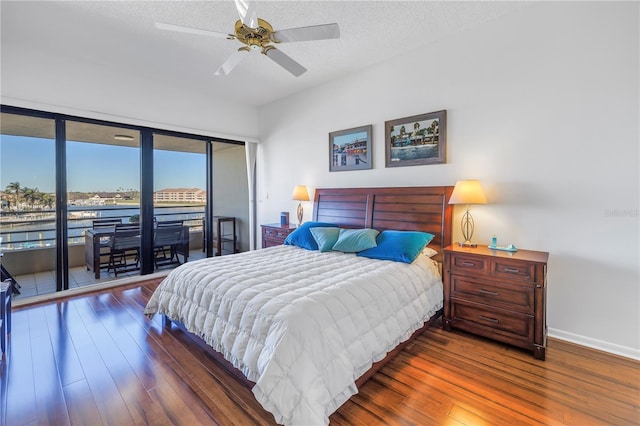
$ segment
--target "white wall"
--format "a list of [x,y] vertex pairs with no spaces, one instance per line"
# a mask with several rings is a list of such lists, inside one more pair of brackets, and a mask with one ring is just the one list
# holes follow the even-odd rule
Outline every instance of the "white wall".
[[[520,11],[430,45],[417,48],[351,76],[261,108],[258,186],[258,223],[278,222],[279,211],[289,209],[294,218],[296,203],[289,198],[295,184],[322,187],[453,185],[459,179],[480,178],[491,203],[473,208],[477,242],[488,243],[493,233],[501,243],[550,252],[547,315],[551,335],[640,359],[639,186],[639,4],[635,2],[540,2]],[[443,109],[447,109],[447,164],[393,168],[384,167],[384,121]],[[328,132],[373,123],[373,170],[329,173]],[[456,210],[454,240],[460,240],[459,222],[460,210]],[[311,203],[306,203],[305,220],[311,219]]]
[[[135,74],[124,68],[85,60],[80,56],[64,57],[40,50],[33,50],[21,44],[6,43],[2,52],[2,104],[124,123],[238,140],[255,140],[258,136],[257,111],[255,107],[213,98],[204,92],[190,91],[157,80],[152,72],[144,75]],[[92,84],[86,84],[87,76],[91,76]]]

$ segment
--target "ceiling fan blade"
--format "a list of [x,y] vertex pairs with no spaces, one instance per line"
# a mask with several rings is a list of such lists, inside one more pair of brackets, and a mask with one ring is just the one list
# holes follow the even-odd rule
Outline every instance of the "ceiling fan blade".
[[332,24],[328,24],[295,28],[274,31],[271,36],[272,40],[279,43],[306,41],[329,39],[335,39],[340,37],[340,32],[338,24],[334,23]]
[[171,24],[163,23],[159,22],[155,22],[155,27],[159,29],[185,33],[201,35],[220,38],[228,38],[231,36],[229,34],[200,29],[189,27],[179,26]]
[[247,52],[238,50],[231,55],[218,69],[214,74],[218,76],[219,75],[228,75],[244,58],[247,54]]
[[301,75],[308,70],[280,50],[272,47],[264,52],[268,57],[291,73],[292,74],[297,77]]
[[258,28],[258,19],[255,6],[255,1],[249,0],[235,0],[236,7],[238,11],[241,22],[245,25],[250,28]]

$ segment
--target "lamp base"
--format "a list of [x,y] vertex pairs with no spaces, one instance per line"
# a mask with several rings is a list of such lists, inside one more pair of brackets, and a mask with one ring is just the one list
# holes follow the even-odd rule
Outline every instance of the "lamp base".
[[477,244],[467,240],[468,241],[460,242],[457,244],[461,247],[467,247],[476,248],[477,246]]
[[299,203],[297,209],[297,215],[298,223],[298,227],[302,224],[303,214],[303,208],[301,204],[302,203]]

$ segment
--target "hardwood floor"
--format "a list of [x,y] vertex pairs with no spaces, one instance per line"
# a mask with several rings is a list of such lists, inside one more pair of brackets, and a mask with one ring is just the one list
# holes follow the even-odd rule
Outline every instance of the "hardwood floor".
[[[185,334],[176,328],[166,331],[157,317],[150,321],[141,313],[157,282],[146,282],[14,310],[12,333],[6,359],[0,365],[0,422],[7,425],[48,424],[52,425],[207,424],[274,424],[273,417],[262,409],[249,390],[238,383]],[[596,425],[603,424],[640,424],[640,363],[556,340],[549,340],[546,361],[535,360],[528,352],[459,332],[448,333],[434,326],[412,343],[371,379],[331,417],[331,423],[337,425],[410,424],[426,425],[549,424]]]

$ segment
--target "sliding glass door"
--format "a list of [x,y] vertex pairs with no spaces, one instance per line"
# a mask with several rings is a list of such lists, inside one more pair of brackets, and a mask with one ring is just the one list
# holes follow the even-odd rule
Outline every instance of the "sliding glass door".
[[[0,248],[4,255],[0,263],[22,284],[22,297],[53,292],[133,275],[143,275],[202,257],[248,250],[248,193],[243,142],[213,140],[208,137],[24,109],[0,105],[0,201]],[[224,228],[224,235],[219,239],[217,215],[232,218],[235,228]],[[128,226],[131,239],[122,246],[118,242]],[[219,246],[222,237],[233,243]]]

